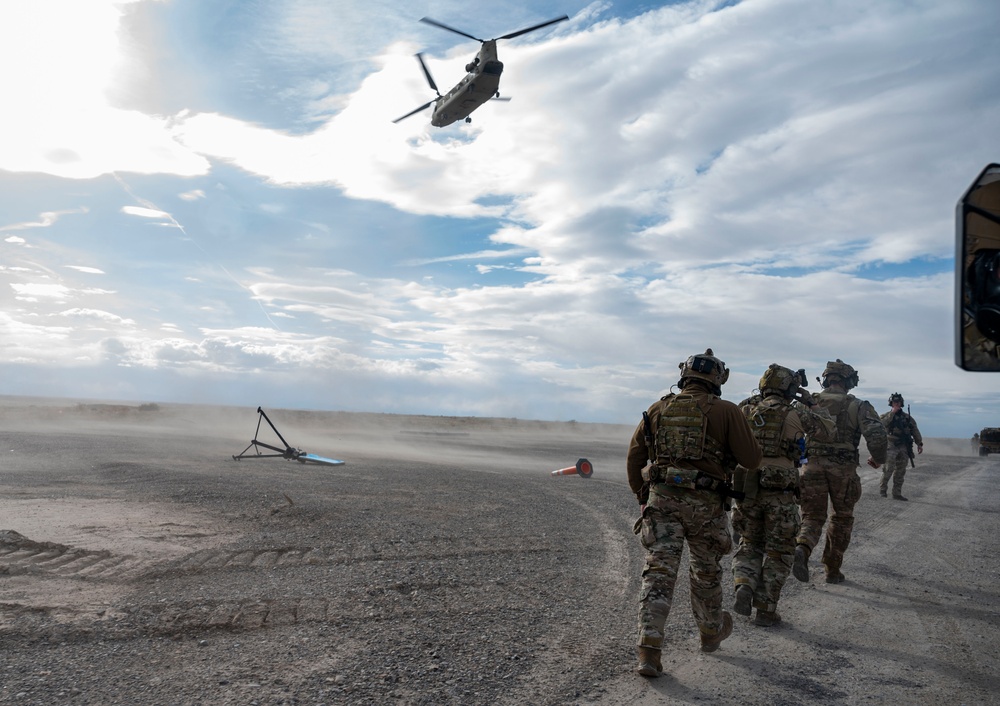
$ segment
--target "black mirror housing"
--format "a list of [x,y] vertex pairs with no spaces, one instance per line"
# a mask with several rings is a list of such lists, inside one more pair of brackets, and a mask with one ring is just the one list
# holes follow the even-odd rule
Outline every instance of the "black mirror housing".
[[956,210],[956,291],[955,314],[956,333],[955,364],[964,370],[982,372],[989,371],[1000,372],[1000,164],[992,163],[985,167],[959,201]]

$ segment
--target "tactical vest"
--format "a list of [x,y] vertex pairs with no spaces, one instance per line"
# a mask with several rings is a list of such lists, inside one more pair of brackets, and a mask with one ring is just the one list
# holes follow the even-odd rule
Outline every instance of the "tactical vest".
[[834,435],[820,434],[809,435],[809,448],[811,454],[835,459],[844,463],[857,462],[859,445],[862,434],[859,421],[860,413],[860,401],[852,395],[846,394],[840,399],[817,395],[814,398],[821,408],[826,410],[835,421],[836,429]]
[[681,393],[668,400],[657,424],[656,436],[657,466],[667,467],[681,461],[691,461],[705,459],[724,467],[725,452],[721,443],[707,434],[707,416],[693,396]]
[[801,455],[801,450],[795,442],[784,437],[784,430],[790,408],[790,404],[768,405],[761,402],[743,407],[743,412],[749,422],[754,435],[760,446],[764,457],[779,457],[783,456],[793,461],[798,461]]
[[894,414],[890,412],[883,416],[882,420],[887,429],[887,435],[895,441],[905,444],[912,443],[913,437],[912,433],[911,418],[901,411]]

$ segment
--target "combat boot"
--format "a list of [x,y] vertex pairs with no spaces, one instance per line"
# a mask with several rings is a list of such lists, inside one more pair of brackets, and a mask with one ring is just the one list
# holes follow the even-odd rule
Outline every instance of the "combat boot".
[[754,622],[755,625],[766,627],[771,627],[781,623],[781,615],[776,611],[765,611],[758,608]]
[[893,492],[893,496],[892,494],[893,499],[903,501],[907,501],[908,499],[901,494],[901,492]]
[[734,609],[738,614],[750,617],[752,610],[753,589],[747,584],[741,584],[736,587],[735,596]]
[[729,612],[723,610],[722,615],[722,626],[717,634],[713,635],[709,635],[701,634],[701,652],[713,652],[717,650],[723,641],[731,635],[733,628],[733,623],[732,618]]
[[810,551],[807,545],[803,544],[797,544],[795,551],[792,571],[795,578],[801,582],[809,582],[809,577],[808,562]]
[[883,487],[881,488],[880,489],[880,496],[883,497],[887,497],[887,488]]
[[655,678],[661,676],[662,672],[661,655],[661,650],[649,647],[638,647],[638,657],[639,663],[636,671],[641,675],[646,677]]
[[839,571],[839,569],[828,569],[826,576],[826,583],[831,584],[838,584],[844,582],[845,578],[844,574]]

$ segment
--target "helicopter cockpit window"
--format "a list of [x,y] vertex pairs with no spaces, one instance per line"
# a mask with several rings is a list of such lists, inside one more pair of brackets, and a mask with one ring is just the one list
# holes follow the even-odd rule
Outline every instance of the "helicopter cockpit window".
[[990,164],[983,170],[958,203],[956,217],[956,364],[963,369],[973,371],[1000,371],[1000,164]]

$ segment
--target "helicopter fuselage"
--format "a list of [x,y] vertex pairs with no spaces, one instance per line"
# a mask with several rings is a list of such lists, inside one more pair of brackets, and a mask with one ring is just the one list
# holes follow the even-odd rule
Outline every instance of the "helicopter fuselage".
[[481,105],[498,94],[499,83],[504,64],[497,59],[496,40],[485,40],[474,61],[467,66],[469,72],[460,82],[437,101],[433,110],[431,124],[436,127],[443,127],[466,118]]

